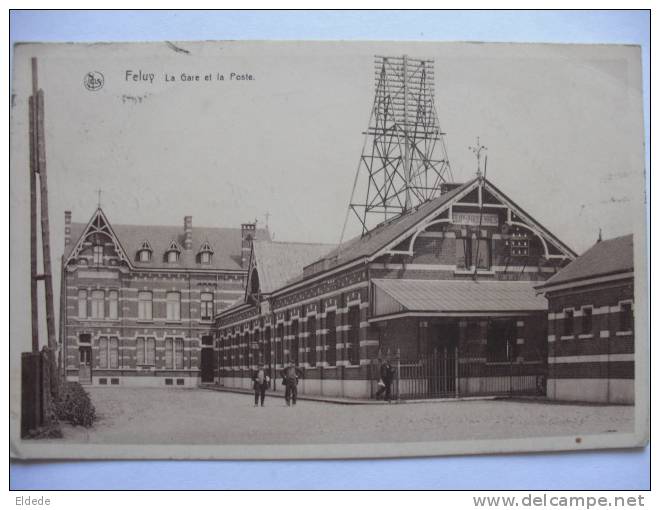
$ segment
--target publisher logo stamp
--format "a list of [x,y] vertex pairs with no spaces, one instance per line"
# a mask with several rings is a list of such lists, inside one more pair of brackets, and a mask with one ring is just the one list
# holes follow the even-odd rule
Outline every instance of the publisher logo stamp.
[[91,71],[86,73],[83,80],[83,83],[86,89],[90,91],[98,91],[103,87],[104,83],[104,78],[103,74],[97,71]]

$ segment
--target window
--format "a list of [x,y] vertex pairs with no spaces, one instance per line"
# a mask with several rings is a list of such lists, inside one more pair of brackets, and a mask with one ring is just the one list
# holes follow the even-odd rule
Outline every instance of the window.
[[109,368],[114,369],[119,368],[118,357],[118,337],[110,337],[109,344]]
[[95,245],[93,248],[93,263],[97,265],[99,265],[103,263],[103,257],[104,247],[101,245]]
[[488,270],[491,266],[491,259],[490,240],[486,238],[473,239],[473,264],[479,269],[483,269]]
[[243,335],[243,361],[242,365],[246,367],[249,367],[250,363],[249,356],[250,358],[250,336],[252,336],[248,333],[246,331]]
[[101,337],[99,340],[99,368],[105,368],[118,369],[118,337],[110,337],[109,341],[106,337]]
[[147,338],[139,337],[137,339],[137,365],[154,365],[155,361],[155,339],[151,337]]
[[176,241],[172,240],[169,245],[166,251],[166,261],[169,263],[173,263],[178,262],[181,249]]
[[108,295],[109,303],[109,319],[118,319],[118,291],[114,290],[110,290]]
[[326,319],[326,323],[327,333],[326,337],[327,341],[327,351],[326,356],[327,362],[329,366],[336,366],[336,345],[337,341],[336,326],[336,314],[333,310],[332,312],[327,312]]
[[87,318],[87,290],[82,290],[82,289],[78,291],[78,318],[83,319]]
[[276,362],[279,361],[280,364],[284,365],[285,361],[284,360],[284,341],[283,324],[281,323],[277,325],[277,330],[276,341],[279,341],[279,347],[278,351],[279,356],[276,356]]
[[299,359],[299,320],[293,320],[291,326],[291,335],[292,337],[289,356],[289,360],[294,362],[295,365],[298,365]]
[[103,290],[94,290],[91,294],[91,317],[95,319],[104,319],[104,298],[105,294]]
[[166,305],[167,305],[166,312],[166,316],[167,320],[174,321],[180,321],[180,294],[177,292],[167,292]]
[[516,329],[515,320],[507,319],[489,320],[487,334],[487,361],[492,362],[501,362],[514,361],[517,356],[517,346],[515,334]]
[[143,291],[138,293],[138,320],[152,320],[152,293],[148,291]]
[[472,255],[471,251],[472,245],[471,239],[467,238],[456,238],[456,263],[457,267],[461,268],[470,269],[472,262]]
[[212,320],[213,316],[213,310],[214,306],[213,299],[213,293],[209,293],[203,292],[205,293],[201,293],[201,320]]
[[348,355],[348,359],[352,365],[359,365],[360,353],[359,342],[360,320],[360,312],[358,306],[353,306],[349,309],[348,318],[348,323],[349,327],[348,332],[348,342],[350,343]]
[[593,311],[591,307],[587,308],[582,308],[582,319],[581,321],[582,325],[582,334],[592,334],[593,324],[593,319],[592,315]]
[[146,240],[144,240],[138,252],[138,260],[141,262],[149,262],[151,259],[152,251],[150,243]]
[[632,331],[633,326],[633,322],[632,303],[620,303],[620,324],[619,331]]
[[174,369],[174,342],[172,338],[165,338],[165,368],[170,369]]
[[175,369],[183,368],[183,338],[165,338],[165,368],[177,368]]
[[564,313],[563,336],[572,336],[574,333],[574,312],[571,308],[571,310],[565,310]]
[[108,339],[102,336],[99,340],[99,368],[108,368]]
[[199,262],[202,264],[210,264],[212,259],[213,250],[210,244],[207,239],[201,246],[199,252]]
[[271,351],[272,347],[271,336],[271,329],[272,328],[268,327],[265,332],[265,362],[269,367],[271,364]]
[[308,362],[310,367],[316,367],[316,351],[317,339],[316,335],[317,323],[317,316],[312,316],[308,318],[308,326],[309,330],[308,343],[309,349],[308,358]]

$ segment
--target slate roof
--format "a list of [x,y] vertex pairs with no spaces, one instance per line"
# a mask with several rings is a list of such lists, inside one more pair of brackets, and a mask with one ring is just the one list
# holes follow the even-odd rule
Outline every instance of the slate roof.
[[370,256],[388,244],[429,215],[446,204],[476,181],[476,178],[445,193],[434,199],[424,203],[406,213],[379,225],[363,236],[358,236],[342,244],[339,251],[333,250],[323,257],[329,261],[325,269],[329,269],[362,257]]
[[[138,268],[167,268],[225,270],[241,270],[241,228],[216,228],[198,227],[192,226],[192,250],[184,250],[184,235],[183,224],[179,226],[139,225],[110,224],[132,264]],[[71,222],[71,243],[65,250],[64,256],[67,257],[76,245],[87,224]],[[171,264],[164,262],[165,253],[173,239],[182,247],[179,263]],[[207,239],[214,252],[210,264],[201,264],[197,262],[197,256],[201,247]],[[145,239],[148,240],[153,250],[151,262],[141,262],[137,260],[137,253]],[[269,232],[265,229],[257,229],[255,236],[258,239],[270,239]]]
[[258,240],[253,243],[254,255],[258,271],[261,294],[268,294],[281,287],[302,273],[303,267],[325,255],[337,245],[330,244],[285,242],[275,242],[267,240]]
[[597,243],[538,287],[540,289],[551,286],[595,277],[633,271],[634,267],[633,248],[633,234],[602,241]]
[[375,279],[372,282],[395,300],[407,311],[470,312],[486,312],[539,311],[547,310],[547,300],[536,293],[532,282],[452,280]]

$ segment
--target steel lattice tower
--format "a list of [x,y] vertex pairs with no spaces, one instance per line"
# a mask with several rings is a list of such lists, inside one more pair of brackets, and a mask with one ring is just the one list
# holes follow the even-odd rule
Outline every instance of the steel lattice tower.
[[440,184],[453,181],[444,138],[439,126],[434,100],[434,78],[433,61],[401,57],[375,56],[375,97],[367,130],[349,207],[360,221],[363,235],[383,221],[403,213],[426,201],[434,198],[440,194]]

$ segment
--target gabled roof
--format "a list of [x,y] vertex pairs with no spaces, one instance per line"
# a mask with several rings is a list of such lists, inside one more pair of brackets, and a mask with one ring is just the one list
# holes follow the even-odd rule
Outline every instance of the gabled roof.
[[425,218],[447,204],[458,195],[473,185],[477,179],[473,179],[434,199],[424,203],[406,213],[386,222],[382,223],[363,236],[358,236],[342,244],[340,248],[329,252],[325,258],[329,260],[328,269],[359,258],[372,255],[389,244]]
[[[241,228],[218,228],[198,227],[192,226],[192,250],[182,250],[179,261],[175,266],[164,262],[164,255],[172,241],[176,241],[180,246],[184,246],[184,233],[183,224],[179,226],[111,224],[111,228],[125,251],[132,265],[137,268],[169,268],[216,270],[241,270]],[[87,227],[86,223],[71,223],[71,235],[72,243],[65,248],[64,257],[68,257]],[[197,262],[197,256],[202,245],[206,240],[213,246],[214,252],[211,263],[202,265]],[[153,250],[151,261],[143,262],[137,260],[137,254],[146,239]],[[267,229],[256,229],[256,239],[270,239],[270,235]]]
[[275,242],[267,240],[258,240],[253,243],[253,258],[252,263],[256,265],[259,278],[260,290],[262,294],[268,294],[283,286],[291,280],[302,273],[303,267],[326,254],[336,246],[335,245],[318,243]]
[[542,284],[537,287],[541,289],[560,284],[598,277],[630,272],[634,270],[633,247],[633,234],[627,235],[599,242],[592,247]]
[[[479,179],[475,178],[431,200],[420,205],[408,212],[381,224],[363,236],[358,236],[344,243],[340,247],[325,255],[325,264],[318,264],[322,271],[331,269],[364,257],[372,257],[385,248],[404,239],[409,234],[425,219],[439,213],[444,209],[448,209],[451,204],[478,187]],[[575,252],[540,224],[486,179],[482,180],[486,190],[514,210],[542,235],[552,242],[570,260],[576,256]],[[310,276],[315,273],[310,271]],[[313,261],[317,263],[322,261]]]

